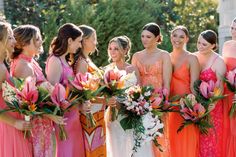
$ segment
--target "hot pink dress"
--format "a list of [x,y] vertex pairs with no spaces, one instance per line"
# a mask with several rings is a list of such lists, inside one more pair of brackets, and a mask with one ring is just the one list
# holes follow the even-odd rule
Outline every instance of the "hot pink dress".
[[[33,126],[32,133],[32,137],[33,147],[34,157],[49,157],[53,156],[53,125],[51,120],[45,117],[40,117],[38,116],[33,118],[32,120]],[[20,54],[16,59],[15,58],[11,64],[10,70],[11,76],[15,77],[14,76],[15,69],[19,60],[24,60],[28,63],[29,63],[33,70],[34,75],[36,78],[36,83],[39,84],[45,81],[47,81],[46,80],[42,72],[42,70],[38,63],[32,58],[27,56],[23,54]]]
[[[59,137],[58,127],[56,127],[56,146],[57,144],[56,151],[56,156],[59,157],[85,157],[84,142],[83,140],[82,129],[80,121],[80,116],[78,108],[74,107],[70,109],[70,111],[65,114],[64,117],[67,118],[66,122],[65,129],[68,135],[68,139],[64,141],[61,141]],[[68,83],[68,78],[74,76],[72,68],[68,65],[63,63],[59,57],[61,64],[62,68],[62,72],[60,80],[60,83],[64,85],[65,87]],[[47,64],[46,67],[50,66],[51,65]],[[50,56],[50,58],[56,56]]]
[[[151,65],[146,65],[142,64],[138,59],[137,61],[137,65],[136,65],[140,73],[140,77],[141,83],[142,86],[151,85],[155,88],[158,89],[164,88],[163,87],[163,62],[160,60],[155,62],[155,64]],[[153,144],[154,156],[159,157],[168,157],[170,156],[170,152],[169,133],[168,127],[169,125],[169,115],[167,114],[165,114],[163,118],[164,126],[164,133],[163,137],[157,139],[159,143],[162,146],[163,152],[160,152],[158,148]]]
[[[222,101],[218,101],[215,107],[211,112],[211,114],[210,112],[211,118],[214,128],[209,129],[208,135],[205,135],[201,134],[200,137],[200,144],[199,157],[224,157],[222,153],[223,145],[223,110]],[[200,80],[207,81],[213,80],[215,83],[217,80],[216,72],[213,71],[211,67],[207,69],[202,71],[200,75]]]
[[[32,149],[32,145],[29,141],[29,140],[24,138],[24,136],[23,132],[11,126],[0,121],[0,157],[31,157],[33,156]],[[0,108],[3,109],[7,107],[4,100],[2,96],[2,90],[0,90]],[[8,112],[7,114],[17,119],[23,119],[21,115],[15,112]],[[9,80],[9,74],[7,71],[6,77],[7,75],[7,80]]]
[[[224,100],[223,110],[224,110],[223,114],[224,116],[224,120],[223,124],[224,124],[223,136],[224,140],[223,142],[224,149],[223,147],[224,153],[223,157],[236,157],[236,117],[232,117],[232,119],[229,115],[229,112],[232,106],[234,94],[225,87],[225,95],[227,95],[227,96]],[[225,57],[224,60],[226,64],[227,68],[227,71],[230,71],[235,69],[236,67],[236,58],[230,57]]]

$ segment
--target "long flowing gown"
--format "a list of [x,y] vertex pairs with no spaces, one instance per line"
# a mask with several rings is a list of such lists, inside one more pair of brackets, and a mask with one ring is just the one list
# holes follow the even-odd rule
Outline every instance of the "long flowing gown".
[[[111,114],[109,108],[106,112],[105,118],[106,120],[106,133],[107,151],[107,157],[121,157],[119,156],[126,157],[131,157],[132,153],[133,153],[132,149],[134,145],[133,133],[133,129],[131,129],[124,131],[120,124],[120,119],[121,121],[124,117],[125,116],[118,115],[118,116],[117,120],[111,122],[109,119]],[[126,87],[130,87],[128,86],[136,85],[137,81],[137,79],[134,73],[133,72],[127,81],[130,82],[124,86]],[[136,153],[135,156],[136,157]]]
[[[182,116],[178,113],[170,113],[169,119],[170,143],[171,156],[176,157],[197,157],[198,155],[199,134],[198,130],[194,125],[190,125],[184,128],[181,132],[177,133],[178,127],[182,124],[183,120]],[[187,65],[186,60],[180,67],[173,72],[171,84],[171,90],[170,94],[173,96],[178,95],[182,95],[191,93],[190,86],[190,70]]]
[[[86,157],[105,157],[107,156],[106,151],[106,129],[104,117],[105,113],[105,105],[100,103],[92,103],[91,107],[91,111],[96,122],[96,126],[91,128],[88,128],[87,125],[87,119],[85,113],[81,112],[81,114],[80,118],[82,126],[83,134],[84,138],[85,148]],[[89,69],[88,67],[88,72],[94,72],[97,68],[94,66],[96,65],[90,65],[92,64],[91,61],[84,60],[88,63]],[[78,58],[81,59],[85,59],[83,58]]]
[[[32,147],[32,143],[26,138],[25,140],[23,132],[3,122],[0,122],[0,157],[33,157]],[[7,107],[4,100],[2,96],[2,90],[0,90],[0,108],[3,109]],[[8,112],[7,114],[17,119],[22,119],[23,121],[23,117],[19,114],[15,112]],[[8,72],[6,73],[7,79],[8,81],[9,79],[9,74]]]
[[[207,135],[201,134],[200,135],[200,140],[199,145],[200,149],[199,153],[199,157],[223,157],[222,150],[223,152],[223,100],[222,102],[221,100],[217,102],[214,109],[210,112],[211,118],[211,120],[213,124],[213,128],[209,129],[208,133]],[[213,71],[211,67],[210,68],[203,70],[200,75],[200,80],[207,81],[205,82],[212,80],[215,82],[217,81],[216,73]]]
[[[228,96],[224,99],[223,106],[223,123],[224,127],[223,134],[224,144],[223,142],[224,149],[223,147],[224,152],[223,156],[228,157],[236,157],[236,117],[229,118],[229,112],[233,102],[234,93],[230,92],[225,86],[225,95],[227,95]],[[224,60],[226,64],[227,68],[227,71],[230,71],[235,69],[236,67],[236,58],[228,57],[227,56]]]
[[[33,128],[31,131],[32,133],[32,139],[33,147],[34,157],[49,157],[53,156],[53,125],[51,120],[45,117],[42,117],[38,116],[33,119],[32,118]],[[36,79],[37,84],[39,84],[46,80],[39,65],[34,59],[23,54],[20,54],[16,59],[15,58],[11,64],[10,71],[11,76],[15,77],[14,76],[15,69],[17,65],[20,60],[24,60],[25,61],[32,67],[34,75]]]
[[[163,87],[163,62],[160,60],[156,61],[155,64],[149,65],[142,64],[139,60],[137,60],[136,65],[140,73],[140,77],[141,83],[142,86],[151,85],[155,88],[158,89],[164,88]],[[160,157],[169,157],[170,155],[170,151],[169,132],[168,126],[169,120],[169,115],[167,112],[164,116],[163,114],[162,120],[164,124],[164,129],[163,136],[157,139],[159,144],[161,144],[163,152],[160,152],[158,148],[153,144],[152,145],[153,152],[153,156]]]
[[[60,140],[59,135],[59,130],[57,126],[56,129],[56,157],[85,157],[84,144],[82,132],[82,129],[80,121],[80,114],[78,108],[74,106],[70,110],[70,111],[65,113],[64,118],[67,118],[66,122],[65,129],[68,135],[68,139],[64,141]],[[60,83],[64,85],[65,87],[68,83],[68,78],[73,77],[73,71],[71,67],[62,62],[63,61],[59,58],[62,68],[62,72],[60,80]],[[47,64],[46,68],[51,65]],[[52,55],[49,59],[52,57],[56,57]]]

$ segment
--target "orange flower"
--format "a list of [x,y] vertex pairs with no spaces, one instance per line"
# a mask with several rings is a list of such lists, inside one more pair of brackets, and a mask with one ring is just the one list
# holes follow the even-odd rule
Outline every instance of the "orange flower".
[[36,111],[37,107],[35,106],[37,105],[32,103],[28,105],[28,109],[33,112],[34,111]]

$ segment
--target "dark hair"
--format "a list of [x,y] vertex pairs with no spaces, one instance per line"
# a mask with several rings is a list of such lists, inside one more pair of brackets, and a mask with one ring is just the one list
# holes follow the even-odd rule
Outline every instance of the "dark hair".
[[234,22],[236,23],[236,16],[233,21]]
[[212,30],[206,30],[200,33],[200,34],[205,40],[211,44],[215,44],[215,47],[212,49],[215,50],[217,49],[217,34]]
[[15,39],[16,39],[16,43],[13,54],[12,53],[11,59],[17,58],[22,52],[23,51],[23,47],[30,44],[31,39],[33,39],[34,44],[36,41],[36,36],[38,33],[41,37],[41,34],[39,28],[33,25],[22,25],[18,27],[13,30]]
[[68,45],[68,40],[70,37],[73,41],[74,40],[79,37],[83,34],[79,27],[71,23],[66,23],[59,28],[57,37],[54,38],[51,43],[50,47],[53,54],[53,55],[57,56],[61,56],[66,53],[67,53]]
[[[127,36],[123,35],[124,36],[118,36],[113,38],[109,41],[109,45],[108,46],[113,42],[116,42],[118,45],[119,49],[126,51],[125,50],[128,52],[126,53],[128,54],[124,55],[128,57],[127,62],[130,58],[130,52],[131,46],[131,42],[129,38]],[[110,62],[111,58],[109,55],[109,60]]]
[[162,41],[162,37],[159,25],[158,25],[155,23],[149,23],[145,25],[142,29],[143,31],[146,30],[152,33],[152,35],[153,33],[155,37],[160,36],[159,41],[158,39],[158,43],[161,43]]
[[83,53],[83,40],[86,39],[87,39],[92,36],[93,33],[96,33],[96,30],[93,28],[87,25],[80,25],[79,27],[83,33],[82,40],[82,48],[79,48],[76,53],[77,54],[73,54],[69,57],[73,58],[74,62],[73,61],[72,66],[74,69],[74,71],[77,65],[77,62],[79,59],[81,57],[85,59],[85,57]]
[[182,30],[188,38],[189,36],[189,32],[187,28],[185,26],[179,25],[180,26],[176,26],[171,32],[172,35],[176,30]]

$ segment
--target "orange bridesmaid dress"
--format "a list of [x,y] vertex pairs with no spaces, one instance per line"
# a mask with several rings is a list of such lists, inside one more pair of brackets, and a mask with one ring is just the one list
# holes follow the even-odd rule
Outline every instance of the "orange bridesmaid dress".
[[[161,60],[157,61],[154,65],[147,65],[141,64],[137,59],[137,65],[136,65],[140,73],[140,77],[141,83],[142,86],[151,85],[155,88],[159,89],[163,87],[163,63]],[[160,152],[158,148],[153,144],[153,148],[155,157],[170,157],[170,153],[169,134],[168,126],[169,118],[169,114],[165,114],[162,118],[164,125],[164,132],[162,137],[157,139],[159,144],[161,144],[163,152]]]
[[[223,134],[224,142],[223,144],[224,148],[223,150],[225,154],[223,155],[226,157],[236,157],[236,117],[230,118],[229,116],[229,112],[232,105],[232,101],[233,99],[234,93],[230,92],[226,87],[225,89],[225,94],[228,96],[224,99],[223,104],[224,102],[223,109],[223,125],[224,123]],[[227,71],[230,71],[236,68],[236,58],[229,57],[225,57],[224,60],[226,64],[227,68]]]
[[[174,157],[196,157],[198,156],[199,144],[199,132],[197,128],[193,125],[190,125],[186,127],[178,133],[176,132],[183,121],[183,119],[179,113],[172,112],[169,116],[169,126],[170,146],[171,156]],[[190,86],[190,71],[188,67],[187,66],[186,62],[184,62],[179,69],[175,70],[175,71],[172,76],[171,87],[171,89],[170,94],[173,96],[178,95],[182,95],[191,93]]]

